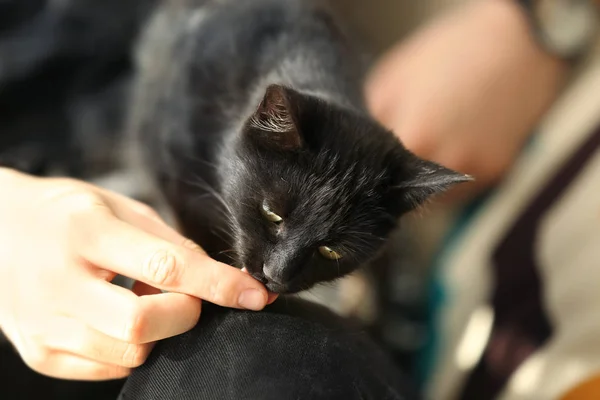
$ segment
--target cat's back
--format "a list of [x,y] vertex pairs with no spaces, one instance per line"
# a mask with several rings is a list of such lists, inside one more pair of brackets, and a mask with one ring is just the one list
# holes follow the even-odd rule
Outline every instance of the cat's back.
[[339,58],[340,32],[328,13],[316,2],[309,0],[169,0],[161,6],[142,39],[138,48],[138,65],[141,72],[147,78],[160,78],[164,86],[170,84],[169,79],[181,79],[185,75],[187,87],[193,95],[205,95],[212,98],[212,103],[220,102],[233,106],[241,93],[246,93],[250,87],[279,65],[283,59],[292,57],[307,49],[320,51],[320,62],[329,62],[332,66]]
[[[137,82],[134,95],[131,131],[147,138],[146,146],[153,160],[177,163],[172,155],[191,157],[213,163],[217,148],[222,144],[227,132],[253,107],[254,96],[271,77],[296,80],[300,85],[304,82],[319,82],[337,88],[356,85],[354,62],[349,60],[341,33],[330,15],[319,3],[308,0],[167,0],[158,8],[138,42],[137,51]],[[296,82],[287,82],[294,87]],[[359,97],[357,89],[354,97]]]
[[346,32],[319,0],[168,0],[161,4],[149,22],[138,43],[136,61],[137,69],[129,130],[137,139],[145,164],[164,182],[195,174],[214,187],[218,186],[217,168],[206,167],[219,165],[230,138],[234,136],[242,123],[256,108],[268,84],[276,83],[313,93],[324,93],[342,103],[362,106],[361,80],[364,73],[364,65]]

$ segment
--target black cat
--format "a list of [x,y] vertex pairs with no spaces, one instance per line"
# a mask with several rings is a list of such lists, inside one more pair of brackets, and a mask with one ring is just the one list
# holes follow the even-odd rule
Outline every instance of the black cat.
[[451,185],[471,178],[412,155],[395,136],[367,115],[362,96],[362,67],[348,40],[325,9],[303,0],[229,0],[199,1],[170,0],[157,12],[141,42],[138,55],[139,76],[132,115],[132,131],[137,135],[147,169],[151,171],[175,213],[182,232],[205,248],[212,256],[246,269],[273,292],[289,293],[307,289],[316,283],[341,277],[377,256],[400,216]]

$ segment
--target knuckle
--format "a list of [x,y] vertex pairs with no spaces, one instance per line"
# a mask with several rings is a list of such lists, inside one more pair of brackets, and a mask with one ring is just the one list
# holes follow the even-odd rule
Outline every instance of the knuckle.
[[79,247],[84,246],[89,247],[94,241],[94,236],[86,233],[86,229],[81,229],[86,226],[86,217],[85,213],[75,211],[68,216],[67,223],[67,231],[71,239],[71,243],[75,246]]
[[68,204],[70,209],[75,210],[87,210],[94,209],[98,207],[104,206],[104,203],[100,197],[96,194],[90,191],[86,190],[72,190],[74,191],[65,193],[65,197],[68,193]]
[[229,298],[231,297],[228,289],[228,285],[221,279],[220,279],[213,270],[209,277],[205,281],[205,292],[207,297],[204,299],[217,304],[229,304]]
[[143,339],[148,322],[147,321],[146,315],[142,306],[137,305],[133,310],[129,319],[125,326],[124,331],[122,337],[125,342],[133,344],[140,343]]
[[49,349],[41,347],[32,347],[27,353],[23,355],[23,359],[26,365],[30,367],[33,370],[39,373],[46,373],[46,371],[52,355],[52,353]]
[[182,241],[181,245],[182,247],[193,251],[200,252],[204,253],[204,250],[197,244],[191,240],[186,238]]
[[148,218],[160,220],[161,218],[158,212],[151,207],[143,203],[139,203],[136,210],[138,213]]
[[125,367],[131,368],[135,368],[141,366],[145,362],[147,355],[145,350],[146,346],[135,344],[127,344],[121,358],[121,365]]
[[219,281],[216,281],[209,285],[209,289],[210,297],[211,301],[212,301],[218,304],[223,304],[227,296],[223,293],[222,288],[223,284]]
[[171,286],[177,283],[180,274],[183,267],[183,263],[178,255],[174,251],[166,249],[161,249],[152,254],[143,265],[142,273],[143,277],[151,283],[162,286]]
[[91,220],[95,211],[100,209],[106,207],[100,198],[96,197],[93,193],[82,193],[74,196],[79,197],[72,203],[68,202],[68,212],[66,220],[66,230],[72,240],[71,241],[75,246],[88,248],[97,244],[97,235],[89,229]]
[[72,251],[78,253],[85,252],[96,247],[98,242],[98,237],[92,232],[85,228],[90,225],[88,224],[87,213],[82,211],[74,211],[69,216],[67,222],[67,232],[69,240],[68,243]]
[[84,355],[88,358],[95,360],[101,360],[106,352],[99,344],[95,343],[81,343],[76,350],[74,354]]
[[102,366],[101,370],[98,371],[95,375],[100,379],[108,379],[106,380],[119,379],[124,378],[130,375],[131,371],[129,368],[120,366]]

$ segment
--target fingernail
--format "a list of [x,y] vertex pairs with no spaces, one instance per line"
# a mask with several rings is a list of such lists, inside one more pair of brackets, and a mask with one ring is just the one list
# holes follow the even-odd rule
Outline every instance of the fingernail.
[[263,294],[259,290],[253,289],[248,289],[241,293],[239,297],[238,302],[239,306],[246,309],[253,310],[257,311],[263,309],[265,305],[265,298]]
[[271,304],[275,301],[276,301],[279,295],[275,293],[269,292],[268,291],[268,295],[267,304]]

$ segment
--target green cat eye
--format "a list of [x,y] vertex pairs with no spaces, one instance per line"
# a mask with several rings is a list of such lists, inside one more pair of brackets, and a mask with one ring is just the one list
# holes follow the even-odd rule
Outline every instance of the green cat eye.
[[318,250],[323,257],[330,260],[338,260],[342,258],[342,255],[330,248],[326,246],[320,246]]
[[270,210],[266,203],[263,203],[262,206],[261,211],[263,215],[267,220],[276,224],[282,223],[283,219],[283,218],[278,215]]

